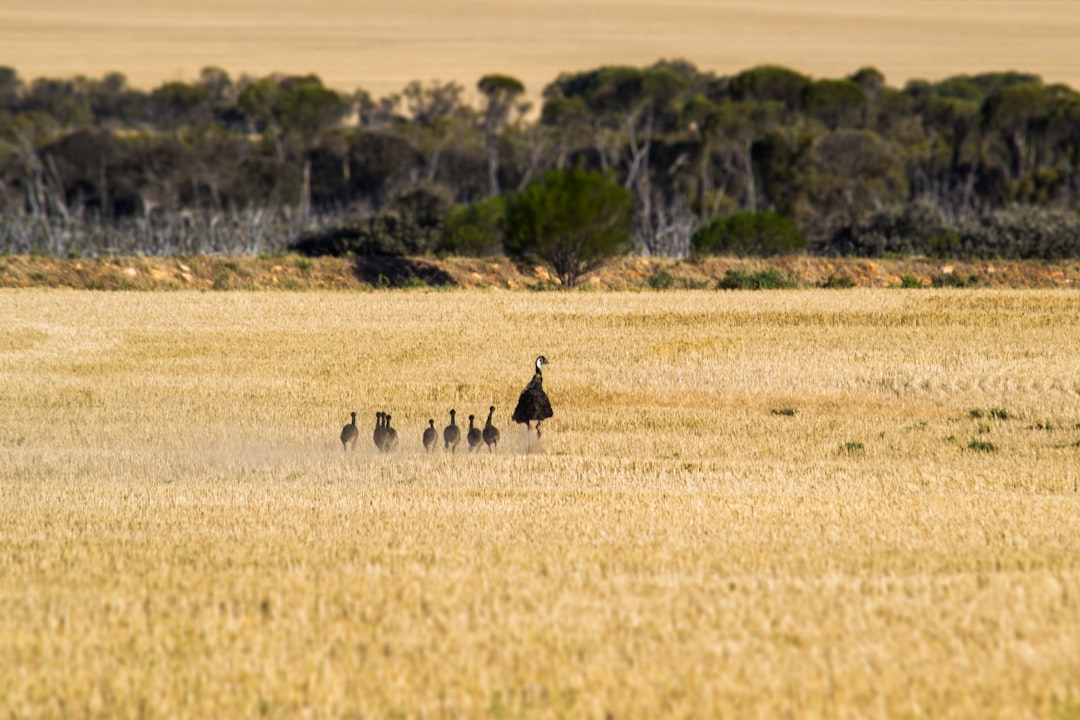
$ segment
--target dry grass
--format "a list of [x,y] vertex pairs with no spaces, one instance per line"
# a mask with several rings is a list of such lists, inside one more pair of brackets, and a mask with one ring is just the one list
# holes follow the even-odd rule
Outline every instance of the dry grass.
[[936,80],[955,74],[1010,69],[1041,74],[1048,81],[1080,86],[1080,67],[1074,45],[1080,34],[1080,1],[1040,0],[973,2],[966,0],[829,1],[808,3],[797,0],[682,0],[660,3],[641,0],[457,0],[407,0],[391,3],[374,0],[318,0],[306,3],[266,0],[255,6],[243,0],[189,0],[183,3],[112,0],[91,4],[70,0],[0,5],[0,62],[16,66],[25,77],[91,75],[120,70],[138,87],[150,88],[168,80],[193,80],[201,66],[218,65],[233,73],[316,72],[330,85],[348,92],[361,87],[378,96],[400,91],[411,80],[457,80],[472,90],[480,76],[497,71],[521,77],[533,99],[561,72],[583,70],[609,64],[649,64],[661,58],[684,58],[720,74],[731,74],[761,63],[779,63],[819,77],[843,77],[866,65],[876,65],[896,87],[915,77]]
[[[1080,717],[1080,377],[1080,298],[1072,291],[859,290],[756,293],[517,293],[502,291],[334,293],[107,293],[0,290],[0,706],[12,717],[463,717]],[[448,408],[480,416],[494,402],[505,442],[497,454],[424,456],[419,438],[429,416],[442,428]],[[552,360],[544,379],[556,411],[540,446],[530,446],[506,419],[539,351]],[[403,448],[391,457],[376,455],[369,436],[377,409],[392,410]],[[344,455],[337,437],[351,410],[361,413],[361,450]]]

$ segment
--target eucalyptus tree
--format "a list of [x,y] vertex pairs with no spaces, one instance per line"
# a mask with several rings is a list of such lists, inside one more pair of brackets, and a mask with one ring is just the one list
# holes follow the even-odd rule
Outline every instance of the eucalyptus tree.
[[669,223],[671,188],[665,186],[677,172],[693,170],[685,154],[677,153],[661,156],[666,167],[654,167],[653,147],[664,135],[682,132],[683,106],[701,92],[693,86],[697,73],[693,66],[680,62],[662,62],[646,68],[611,66],[584,73],[561,76],[545,90],[544,120],[550,122],[571,121],[588,128],[591,134],[594,163],[603,172],[614,172],[620,183],[635,194],[639,242],[646,251],[654,251],[657,237]]
[[981,113],[984,128],[992,140],[998,141],[1005,150],[1008,160],[1005,166],[1013,180],[1033,170],[1037,161],[1036,154],[1040,137],[1046,130],[1051,97],[1046,87],[1035,83],[1024,83],[1006,86],[990,94],[982,104]]
[[402,94],[409,122],[400,129],[409,135],[425,158],[427,167],[424,179],[429,182],[435,182],[439,176],[440,164],[444,154],[451,148],[463,148],[471,144],[479,146],[480,140],[475,132],[474,111],[465,104],[463,99],[464,87],[456,82],[443,82],[435,80],[425,85],[418,81],[409,82]]
[[822,135],[813,140],[799,164],[797,183],[800,193],[791,212],[802,230],[811,240],[824,241],[840,228],[855,225],[874,209],[903,202],[908,199],[909,183],[902,164],[898,160],[896,147],[870,130],[843,129]]
[[[781,104],[775,101],[737,100],[723,99],[712,107],[702,118],[701,130],[710,150],[709,159],[718,161],[720,172],[737,178],[742,181],[736,186],[738,194],[735,200],[740,208],[752,212],[758,210],[761,203],[753,159],[753,148],[758,139],[778,125],[783,112]],[[703,206],[703,214],[706,219],[715,214]]]
[[0,66],[0,110],[12,111],[17,110],[25,86],[16,69],[8,66]]
[[489,196],[495,196],[500,193],[499,172],[499,139],[500,133],[510,121],[511,113],[516,113],[518,120],[530,110],[530,103],[518,101],[526,89],[523,83],[515,77],[498,74],[488,74],[479,79],[477,87],[485,99],[485,104],[481,112],[484,147],[488,162]]
[[762,65],[740,72],[730,80],[730,93],[735,100],[747,100],[763,102],[780,102],[785,111],[784,122],[791,122],[802,109],[804,89],[812,82],[809,77],[785,67],[774,65]]
[[866,107],[868,102],[867,94],[858,83],[849,79],[820,79],[809,83],[802,89],[801,100],[804,112],[822,123],[830,132],[843,127],[856,127],[864,124]]

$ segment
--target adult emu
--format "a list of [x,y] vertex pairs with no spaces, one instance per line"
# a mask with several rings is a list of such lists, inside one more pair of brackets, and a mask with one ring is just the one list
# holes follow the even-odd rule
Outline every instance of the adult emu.
[[519,396],[518,402],[511,419],[516,423],[526,423],[527,431],[531,429],[529,424],[535,420],[537,437],[540,437],[540,425],[542,421],[553,416],[553,412],[548,398],[542,386],[542,366],[548,362],[545,357],[541,355],[535,359],[535,373],[532,379]]

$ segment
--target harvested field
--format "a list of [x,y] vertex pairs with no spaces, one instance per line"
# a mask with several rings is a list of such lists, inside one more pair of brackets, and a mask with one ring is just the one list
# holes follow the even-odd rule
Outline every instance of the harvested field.
[[472,91],[478,79],[489,72],[519,76],[534,100],[558,74],[613,64],[648,65],[662,58],[684,58],[704,69],[726,76],[759,64],[780,64],[817,77],[843,77],[868,64],[877,67],[894,87],[916,77],[936,81],[952,75],[1009,70],[1037,73],[1046,80],[1080,87],[1080,58],[1074,49],[1080,33],[1080,3],[1075,0],[1012,0],[974,3],[966,0],[868,2],[847,0],[807,3],[794,0],[682,0],[660,3],[637,0],[515,0],[403,1],[395,2],[322,0],[306,3],[266,0],[256,5],[240,0],[195,0],[183,3],[110,0],[92,5],[71,0],[51,0],[39,3],[7,3],[0,7],[0,63],[16,66],[24,78],[98,76],[110,71],[123,71],[134,85],[147,90],[169,80],[193,81],[202,66],[217,65],[233,74],[316,73],[331,87],[348,92],[361,88],[379,97],[398,92],[411,80],[456,80]]
[[[0,698],[12,717],[291,717],[299,715],[365,717],[1080,717],[1080,297],[1072,290],[953,289],[532,293],[491,288],[438,292],[98,292],[0,289]],[[504,438],[497,453],[424,455],[419,437],[429,417],[444,426],[449,408],[483,417],[492,403]],[[543,381],[556,411],[539,442],[510,425],[507,418],[539,352],[549,358]],[[402,442],[396,454],[379,455],[370,440],[376,410],[391,411]],[[358,450],[343,452],[338,436],[351,410],[361,417]]]

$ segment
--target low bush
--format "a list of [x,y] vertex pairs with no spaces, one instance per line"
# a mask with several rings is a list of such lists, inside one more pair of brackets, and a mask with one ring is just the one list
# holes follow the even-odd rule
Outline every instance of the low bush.
[[690,240],[694,251],[701,254],[765,257],[802,251],[807,247],[807,241],[788,218],[771,211],[759,212],[737,212],[727,217],[716,219],[696,231]]
[[385,207],[371,216],[350,218],[328,227],[303,234],[289,246],[290,250],[309,256],[385,256],[424,255],[435,251],[443,240],[444,226],[453,206],[449,191],[444,187],[427,183],[417,183],[392,193]]
[[505,213],[504,205],[501,197],[493,197],[470,204],[457,206],[450,213],[446,221],[439,249],[440,253],[478,257],[490,256],[502,254],[504,233]]
[[1032,205],[1016,205],[996,210],[976,218],[950,219],[935,204],[915,201],[898,208],[888,208],[874,213],[861,223],[843,228],[832,236],[825,249],[827,253],[865,257],[880,257],[888,255],[920,255],[944,259],[993,258],[1016,260],[1032,259],[1055,260],[1080,256],[1080,213],[1053,209]]
[[664,269],[660,269],[653,273],[647,280],[649,287],[655,290],[667,290],[673,288],[675,283],[674,277]]
[[913,275],[907,274],[902,277],[900,287],[907,289],[920,289],[924,287],[924,283],[922,279]]
[[853,455],[862,454],[865,450],[863,442],[853,441],[849,441],[844,443],[840,446],[839,451],[842,454]]
[[785,275],[778,268],[769,268],[764,270],[751,273],[741,269],[729,270],[723,278],[718,283],[718,289],[731,290],[755,290],[778,289],[790,289],[798,286],[797,280],[789,273]]
[[848,289],[856,286],[855,280],[846,275],[842,275],[830,274],[827,279],[820,283],[819,287],[827,289]]

